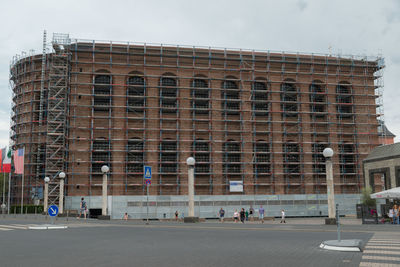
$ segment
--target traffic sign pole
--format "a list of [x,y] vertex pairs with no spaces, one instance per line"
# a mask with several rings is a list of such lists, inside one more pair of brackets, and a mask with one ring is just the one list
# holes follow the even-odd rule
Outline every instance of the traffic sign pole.
[[59,210],[58,206],[54,205],[51,205],[48,209],[48,213],[51,218],[51,224],[55,225],[54,224],[54,220],[56,219],[54,219],[58,214]]
[[148,226],[149,222],[149,184],[147,184],[147,221],[146,223]]
[[151,166],[144,166],[144,176],[145,182],[147,189],[147,214],[146,225],[150,224],[149,223],[149,187],[151,183],[152,174],[152,170]]

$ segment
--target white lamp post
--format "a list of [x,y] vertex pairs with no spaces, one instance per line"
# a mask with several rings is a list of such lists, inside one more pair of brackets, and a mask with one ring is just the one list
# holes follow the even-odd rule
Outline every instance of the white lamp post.
[[59,173],[60,183],[59,200],[59,213],[62,214],[63,214],[63,208],[64,202],[63,204],[64,196],[64,180],[66,176],[65,172],[61,172]]
[[44,180],[45,183],[44,188],[44,212],[47,213],[48,209],[48,184],[50,180],[50,178],[49,177],[45,177]]
[[323,156],[325,157],[326,161],[326,175],[327,187],[328,209],[328,214],[329,218],[324,222],[327,224],[336,224],[335,214],[335,210],[334,189],[333,178],[332,161],[332,157],[334,153],[332,149],[330,148],[325,148],[323,152]]
[[188,201],[189,199],[188,208],[188,217],[184,217],[185,222],[198,222],[198,218],[194,216],[194,172],[195,160],[193,157],[189,157],[186,162],[188,166]]
[[102,194],[102,216],[106,216],[107,214],[107,189],[108,185],[107,184],[107,175],[109,171],[109,167],[107,165],[103,165],[101,168],[101,170],[103,174]]

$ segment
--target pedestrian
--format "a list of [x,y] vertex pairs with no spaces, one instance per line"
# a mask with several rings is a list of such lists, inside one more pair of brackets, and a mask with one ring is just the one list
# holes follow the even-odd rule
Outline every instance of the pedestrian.
[[240,212],[240,219],[242,223],[244,223],[245,217],[245,211],[243,207]]
[[84,219],[86,219],[87,211],[87,206],[86,202],[82,196],[80,204],[80,212],[78,217],[76,218],[78,219],[82,216],[82,212],[84,215]]
[[246,221],[248,221],[249,215],[249,213],[247,209],[245,212],[245,217]]
[[178,218],[179,214],[177,210],[175,213],[175,220],[178,221]]
[[224,220],[225,211],[224,211],[222,207],[221,208],[219,211],[220,222],[223,222]]
[[126,212],[123,217],[123,220],[128,220],[129,215],[128,214],[127,212]]
[[238,214],[237,210],[235,210],[233,218],[235,223],[237,223],[239,218],[239,212]]
[[250,221],[253,221],[254,217],[253,219],[254,211],[253,207],[250,207],[249,212]]
[[393,220],[394,210],[392,206],[389,210],[389,215],[390,223],[393,224]]
[[283,208],[281,211],[281,219],[280,223],[283,223],[281,222],[286,223],[285,218],[285,212]]
[[397,224],[400,224],[400,205],[398,205],[397,208]]
[[399,210],[396,204],[393,209],[394,212],[393,216],[394,224],[399,224]]
[[263,207],[264,206],[260,206],[259,211],[259,219],[260,219],[263,224],[264,222],[264,217],[265,211]]

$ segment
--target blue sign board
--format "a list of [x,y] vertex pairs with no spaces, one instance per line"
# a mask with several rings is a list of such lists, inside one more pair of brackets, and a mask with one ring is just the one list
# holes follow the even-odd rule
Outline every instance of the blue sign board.
[[54,217],[52,216],[57,216],[59,211],[58,206],[54,205],[52,205],[48,208],[48,212],[49,216]]
[[147,179],[151,179],[152,177],[152,171],[151,166],[144,166],[144,178]]

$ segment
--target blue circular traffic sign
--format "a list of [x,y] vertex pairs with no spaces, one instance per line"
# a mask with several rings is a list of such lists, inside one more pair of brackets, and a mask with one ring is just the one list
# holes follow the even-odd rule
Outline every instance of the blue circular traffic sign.
[[52,205],[48,208],[48,212],[49,216],[54,217],[52,216],[57,216],[59,211],[58,206],[54,205]]

